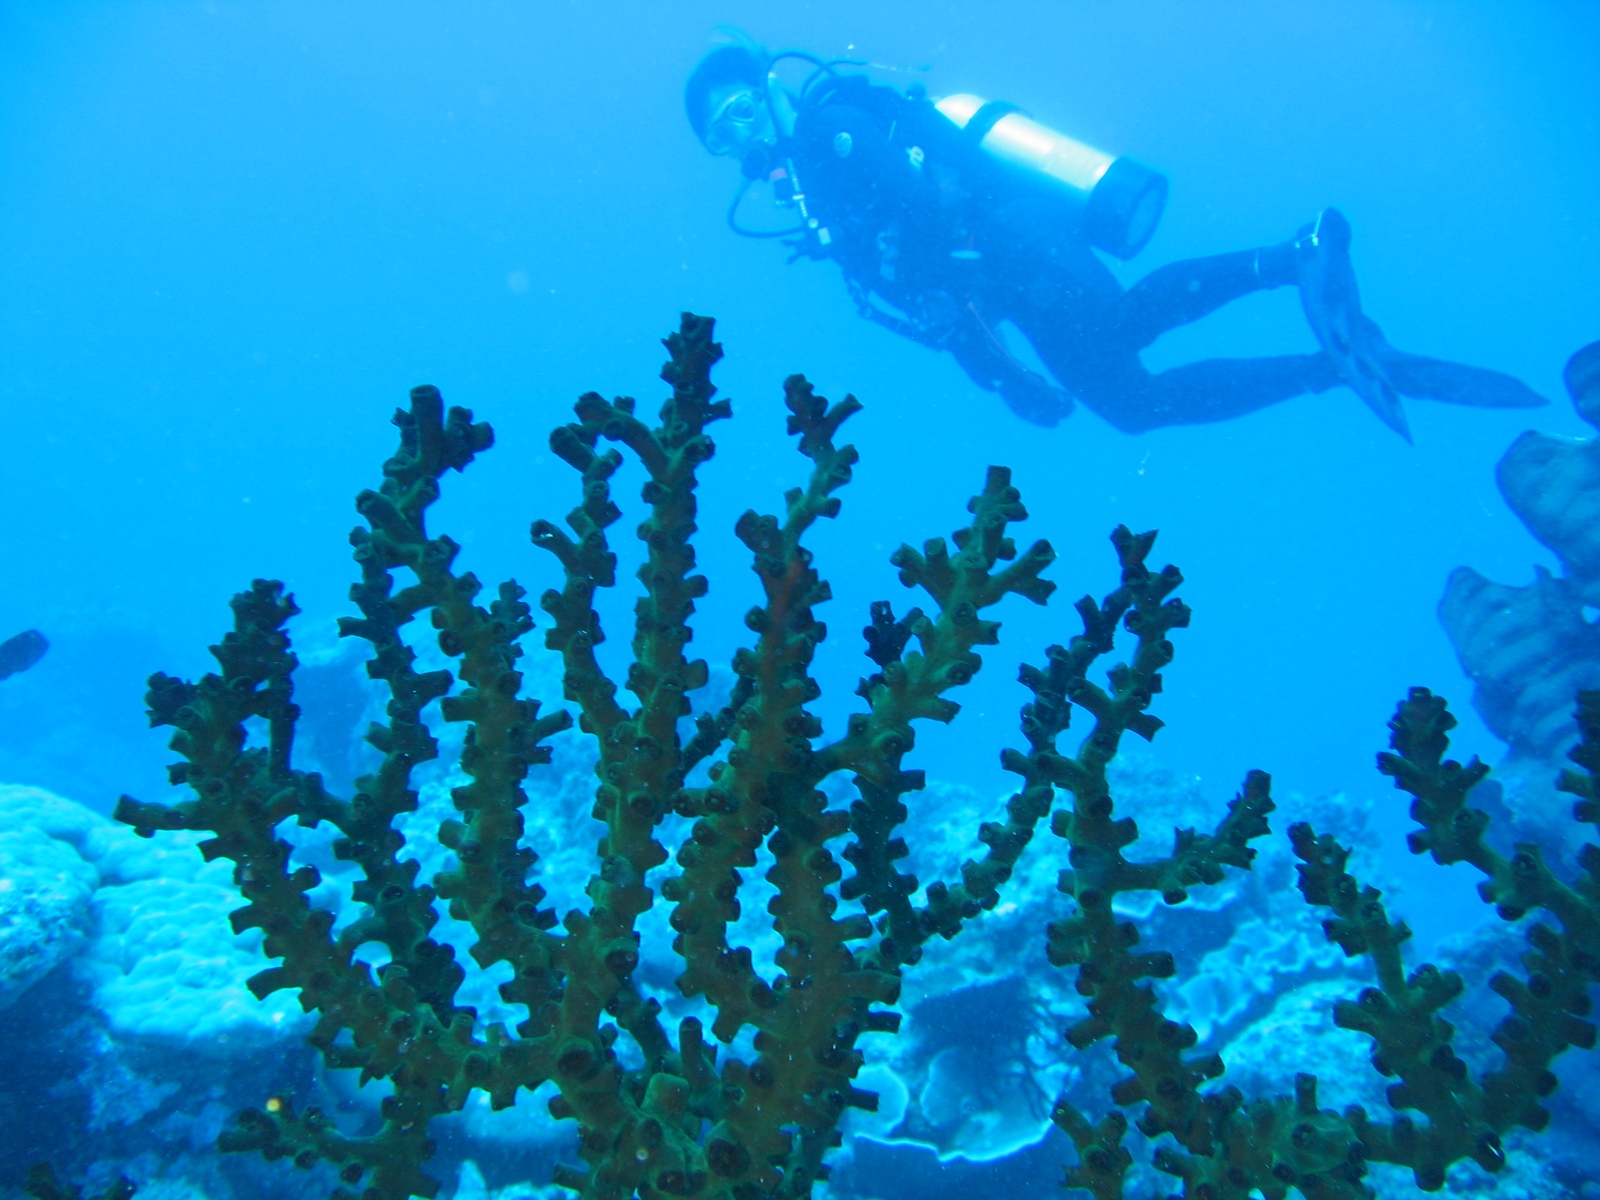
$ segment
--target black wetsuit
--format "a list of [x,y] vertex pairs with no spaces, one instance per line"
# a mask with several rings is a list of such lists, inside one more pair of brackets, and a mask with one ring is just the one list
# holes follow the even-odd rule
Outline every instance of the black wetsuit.
[[[827,236],[807,239],[808,253],[838,261],[862,313],[925,344],[949,350],[976,384],[999,393],[1020,416],[1050,426],[1070,412],[1073,397],[1125,432],[1223,420],[1338,382],[1335,366],[1322,354],[1195,362],[1152,375],[1140,361],[1139,353],[1159,336],[1252,291],[1295,283],[1293,250],[1284,245],[1176,263],[1158,269],[1125,291],[1084,240],[1073,203],[1018,171],[992,159],[920,94],[908,96],[855,75],[824,78],[806,93],[787,149],[810,212]],[[1007,351],[1000,327],[1006,321],[1022,332],[1060,386],[1058,390]]]

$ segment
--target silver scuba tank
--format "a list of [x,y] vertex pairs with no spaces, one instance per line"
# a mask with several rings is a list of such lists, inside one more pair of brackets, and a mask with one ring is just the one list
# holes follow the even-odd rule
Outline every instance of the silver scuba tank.
[[1026,171],[1075,201],[1080,207],[1084,232],[1090,244],[1120,258],[1131,258],[1149,241],[1163,212],[1168,185],[1165,176],[1126,156],[1111,156],[1032,120],[1008,103],[988,102],[971,94],[954,94],[935,102],[937,110],[956,125],[976,137],[976,145],[993,158]]

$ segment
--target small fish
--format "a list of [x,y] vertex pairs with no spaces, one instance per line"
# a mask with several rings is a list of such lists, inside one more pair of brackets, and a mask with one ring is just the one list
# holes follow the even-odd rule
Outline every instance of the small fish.
[[0,644],[0,679],[25,671],[38,663],[50,646],[47,640],[39,631],[30,629],[14,636]]

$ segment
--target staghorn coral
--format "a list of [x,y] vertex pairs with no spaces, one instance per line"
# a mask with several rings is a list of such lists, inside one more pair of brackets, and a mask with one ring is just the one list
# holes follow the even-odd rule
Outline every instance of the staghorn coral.
[[[597,751],[594,815],[604,825],[585,910],[557,916],[530,875],[537,862],[523,841],[524,778],[570,721],[521,697],[520,640],[534,624],[514,582],[483,609],[477,580],[452,568],[458,547],[424,525],[441,477],[490,445],[489,429],[417,388],[381,490],[357,498],[367,525],[351,534],[362,573],[343,632],[373,645],[369,674],[389,688],[388,719],[367,734],[384,759],[346,802],[292,765],[295,661],[282,626],[296,610],[279,585],[262,582],[234,599],[235,627],[214,650],[221,671],[193,684],[157,675],[148,694],[153,724],[176,726],[174,777],[197,797],[172,808],[124,799],[116,815],[139,831],[208,830],[202,853],[231,861],[247,905],[232,916],[235,929],[261,928],[273,966],[251,980],[257,996],[297,989],[326,1062],[389,1083],[377,1132],[356,1135],[280,1099],[242,1114],[221,1145],[339,1169],[338,1197],[432,1196],[430,1123],[482,1090],[497,1108],[550,1081],[552,1117],[576,1119],[584,1168],[561,1168],[555,1182],[596,1200],[687,1194],[746,1200],[805,1196],[823,1179],[845,1109],[876,1105],[856,1081],[865,1033],[895,1031],[901,977],[935,935],[949,939],[993,905],[1043,818],[1070,849],[1059,885],[1072,910],[1047,930],[1050,961],[1071,969],[1089,1010],[1066,1034],[1076,1051],[1107,1038],[1128,1075],[1111,1092],[1116,1109],[1096,1123],[1062,1098],[1052,1115],[1080,1152],[1065,1182],[1107,1200],[1129,1190],[1128,1110],[1155,1145],[1154,1163],[1199,1200],[1366,1195],[1366,1162],[1400,1163],[1431,1189],[1461,1160],[1499,1170],[1507,1131],[1542,1126],[1550,1062],[1570,1045],[1593,1045],[1586,992],[1600,963],[1596,850],[1578,887],[1562,885],[1527,846],[1506,860],[1479,840],[1488,819],[1465,804],[1486,768],[1443,761],[1450,715],[1421,689],[1399,708],[1383,769],[1415,798],[1413,850],[1477,866],[1504,918],[1545,907],[1561,927],[1533,926],[1527,978],[1495,977],[1514,1010],[1496,1033],[1508,1065],[1475,1081],[1450,1048],[1452,1028],[1436,1014],[1462,987],[1451,974],[1400,967],[1406,929],[1345,871],[1349,850],[1302,824],[1290,831],[1306,900],[1331,912],[1325,933],[1346,955],[1370,958],[1379,984],[1333,1010],[1336,1024],[1370,1036],[1391,1104],[1427,1119],[1320,1110],[1314,1077],[1300,1076],[1293,1095],[1252,1098],[1206,1083],[1224,1070],[1190,1027],[1167,1018],[1153,981],[1176,973],[1171,954],[1135,951],[1140,935],[1118,900],[1150,892],[1169,905],[1251,863],[1273,807],[1267,775],[1253,771],[1213,834],[1179,829],[1170,856],[1129,862],[1137,826],[1115,814],[1108,769],[1127,731],[1150,739],[1162,723],[1148,712],[1189,609],[1173,597],[1182,575],[1146,567],[1155,534],[1113,533],[1122,583],[1101,601],[1078,601],[1084,632],[1021,674],[1034,699],[1021,712],[1027,748],[1001,757],[1022,783],[1004,813],[975,832],[988,852],[926,889],[896,865],[910,849],[898,832],[922,773],[903,768],[919,720],[951,721],[958,707],[944,694],[969,680],[1000,628],[983,613],[1012,591],[1044,603],[1048,544],[1018,554],[1006,528],[1026,515],[1005,471],[992,468],[967,529],[892,556],[905,584],[925,591],[931,612],[874,605],[865,637],[874,666],[842,738],[823,742],[808,665],[825,631],[811,609],[829,596],[802,538],[817,518],[835,516],[856,454],[833,440],[856,401],[827,405],[800,376],[786,382],[789,428],[814,466],[807,486],[789,491],[782,517],[745,513],[734,531],[752,554],[765,601],[745,616],[756,644],[736,654],[730,702],[678,734],[709,669],[684,653],[704,579],[693,574],[696,471],[713,453],[706,426],[730,413],[710,388],[711,322],[686,316],[663,376],[675,389],[654,429],[636,417],[634,401],[585,395],[550,444],[583,481],[568,533],[536,521],[531,537],[559,561],[565,583],[542,597],[567,696]],[[595,591],[617,583],[606,529],[620,517],[608,484],[623,458],[601,441],[623,444],[646,469],[644,547],[626,704],[599,664]],[[436,700],[442,720],[466,725],[456,818],[437,830],[456,861],[426,885],[395,824],[418,805],[411,772],[439,752],[422,714]],[[752,1028],[754,1057],[715,1048],[692,1015],[667,1032],[660,1005],[635,978],[654,871],[670,913],[682,995],[707,1005],[714,1039],[731,1044]],[[336,855],[359,866],[364,915],[342,930],[306,897],[321,881],[274,832],[286,820],[337,827]],[[464,970],[431,932],[438,899],[474,930],[477,965],[512,969],[501,996],[528,1014],[512,1032],[457,1003]],[[769,851],[775,976],[732,938],[744,876]],[[426,611],[454,671],[417,672],[401,630]],[[1600,769],[1600,697],[1581,715],[1580,765]],[[1087,679],[1122,627],[1137,643],[1102,688]],[[1094,722],[1073,755],[1056,748],[1076,706]],[[1585,822],[1600,818],[1594,778],[1571,777]],[[673,858],[656,836],[672,814],[693,823]],[[848,774],[858,798],[832,809],[819,785]],[[389,953],[375,977],[355,953],[371,942]],[[848,878],[827,843],[847,836]],[[248,744],[250,720],[265,723],[266,745]]]
[[[898,871],[905,794],[922,786],[921,774],[900,769],[918,720],[954,718],[947,691],[970,680],[999,627],[982,613],[1012,592],[1042,603],[1053,587],[1038,577],[1053,555],[1043,542],[1019,556],[1006,527],[1026,516],[1004,470],[993,469],[952,554],[942,539],[895,554],[903,581],[928,593],[933,615],[875,610],[867,641],[877,670],[859,689],[867,704],[837,741],[820,746],[807,665],[824,631],[811,609],[829,595],[800,540],[817,518],[835,516],[856,452],[832,439],[857,402],[828,406],[800,376],[785,384],[790,428],[814,466],[808,486],[788,492],[783,517],[745,514],[735,531],[752,553],[767,602],[745,618],[758,640],[736,657],[732,702],[679,740],[687,693],[707,684],[707,665],[685,657],[689,615],[707,583],[692,573],[696,471],[713,453],[705,427],[731,411],[713,396],[711,321],[686,316],[663,374],[674,390],[655,429],[635,417],[633,401],[584,396],[551,447],[582,475],[582,503],[567,519],[574,536],[537,521],[532,538],[560,561],[566,584],[541,599],[555,623],[545,640],[564,660],[564,691],[599,750],[594,814],[605,824],[586,911],[557,917],[529,877],[536,856],[522,846],[525,773],[550,755],[542,741],[570,723],[519,697],[518,640],[533,627],[521,588],[507,582],[487,609],[475,604],[479,582],[452,569],[458,546],[424,527],[442,475],[490,446],[490,429],[417,388],[381,490],[357,498],[368,526],[351,534],[363,576],[351,593],[362,615],[340,629],[373,645],[369,674],[389,687],[388,719],[366,737],[385,757],[347,802],[292,765],[294,658],[282,626],[297,610],[279,585],[262,581],[234,599],[235,627],[214,650],[221,671],[192,684],[158,674],[148,692],[152,724],[176,726],[174,774],[196,797],[171,808],[123,798],[116,816],[142,832],[208,830],[202,854],[231,860],[246,906],[232,915],[235,929],[262,928],[266,955],[283,960],[250,981],[258,997],[292,987],[317,1021],[310,1038],[329,1064],[389,1082],[379,1131],[362,1137],[280,1099],[243,1113],[222,1147],[335,1165],[344,1185],[376,1199],[435,1194],[428,1124],[481,1088],[502,1108],[521,1090],[554,1081],[553,1116],[578,1120],[587,1170],[563,1169],[556,1181],[595,1198],[694,1193],[745,1197],[808,1195],[847,1106],[872,1107],[876,1097],[854,1086],[862,1034],[895,1030],[899,973],[931,935],[952,936],[996,898],[1051,797],[1035,787],[977,834],[990,850],[916,905],[917,880]],[[607,482],[623,460],[600,440],[623,443],[647,469],[645,546],[626,707],[594,656],[602,637],[593,597],[616,579],[605,531],[619,516]],[[673,1039],[631,976],[639,960],[637,920],[653,903],[646,875],[669,860],[654,831],[673,812],[695,822],[662,889],[685,968],[678,987],[716,1010],[710,1031],[723,1042],[754,1026],[754,1061],[714,1051],[698,1019],[685,1018]],[[458,864],[422,885],[393,822],[417,806],[410,772],[438,752],[422,710],[436,699],[444,721],[467,723],[459,817],[438,830]],[[370,910],[335,936],[332,915],[305,900],[321,880],[314,867],[293,868],[275,827],[289,819],[338,828],[337,854],[363,871],[353,896]],[[449,948],[430,937],[436,897],[476,931],[476,962],[513,968],[501,995],[529,1012],[513,1034],[455,1003],[464,974]],[[770,912],[783,944],[770,980],[728,936],[742,878],[763,842],[776,859]],[[426,611],[457,671],[416,672],[401,629]],[[848,810],[827,810],[817,783],[849,771],[861,796]],[[355,951],[376,941],[390,956],[374,977]],[[728,744],[703,787],[686,787],[690,772]],[[848,833],[849,880],[825,844]],[[643,1065],[627,1067],[612,1045],[625,1034]],[[266,746],[248,746],[246,721],[265,722]],[[409,568],[416,582],[396,589],[395,569]],[[841,897],[864,910],[836,917]]]
[[[1483,844],[1489,816],[1466,805],[1468,795],[1490,772],[1476,759],[1466,765],[1444,758],[1454,718],[1427,689],[1413,689],[1390,723],[1392,752],[1379,755],[1378,768],[1412,797],[1410,849],[1445,865],[1466,861],[1484,874],[1480,894],[1508,922],[1543,909],[1556,923],[1530,925],[1522,979],[1502,970],[1489,984],[1513,1009],[1493,1033],[1505,1062],[1475,1080],[1451,1047],[1455,1028],[1436,1014],[1463,992],[1461,977],[1426,964],[1407,975],[1400,948],[1411,935],[1403,922],[1391,922],[1375,887],[1363,886],[1345,870],[1350,851],[1303,822],[1289,829],[1306,901],[1331,913],[1323,930],[1349,957],[1368,956],[1379,984],[1333,1006],[1334,1024],[1372,1039],[1372,1066],[1388,1079],[1387,1102],[1400,1113],[1387,1122],[1354,1105],[1339,1113],[1318,1107],[1316,1077],[1298,1075],[1294,1095],[1244,1096],[1237,1087],[1203,1087],[1226,1069],[1218,1055],[1184,1056],[1197,1040],[1193,1027],[1166,1019],[1151,980],[1173,975],[1171,955],[1133,952],[1139,930],[1112,917],[1111,901],[1126,891],[1157,890],[1172,904],[1196,875],[1195,848],[1214,848],[1210,861],[1246,867],[1272,807],[1264,776],[1253,772],[1212,839],[1180,830],[1171,858],[1133,864],[1119,853],[1137,835],[1132,819],[1114,820],[1103,777],[1107,750],[1131,723],[1078,673],[1063,670],[1040,691],[1045,697],[1068,696],[1093,712],[1097,723],[1076,757],[1067,760],[1038,745],[1032,756],[1051,780],[1074,795],[1073,807],[1055,814],[1053,828],[1072,843],[1074,868],[1060,881],[1076,912],[1050,929],[1052,962],[1077,968],[1077,989],[1088,998],[1088,1017],[1068,1031],[1069,1042],[1080,1049],[1108,1036],[1127,1074],[1111,1089],[1115,1110],[1096,1125],[1063,1100],[1053,1116],[1080,1151],[1065,1183],[1105,1199],[1123,1195],[1132,1157],[1123,1145],[1131,1111],[1144,1135],[1159,1141],[1152,1161],[1200,1200],[1241,1200],[1255,1193],[1278,1200],[1292,1187],[1309,1196],[1365,1197],[1369,1161],[1409,1167],[1422,1190],[1439,1190],[1453,1165],[1468,1159],[1493,1174],[1505,1167],[1504,1137],[1516,1129],[1543,1130],[1550,1115],[1539,1101],[1558,1085],[1550,1064],[1570,1046],[1595,1046],[1589,989],[1600,977],[1600,846],[1588,846],[1575,884],[1559,881],[1534,845],[1521,844],[1509,858]],[[1580,797],[1573,815],[1587,826],[1600,822],[1600,693],[1582,694],[1577,719],[1583,738],[1571,756],[1585,774],[1565,773],[1558,787]],[[1153,623],[1154,603],[1145,596],[1136,601],[1142,627]],[[1141,670],[1137,655],[1126,683],[1137,689]]]

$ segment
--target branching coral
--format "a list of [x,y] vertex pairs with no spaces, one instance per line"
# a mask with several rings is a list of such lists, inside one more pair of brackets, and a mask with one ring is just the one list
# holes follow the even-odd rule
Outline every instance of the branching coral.
[[[37,1200],[82,1200],[82,1190],[61,1183],[51,1168],[41,1164],[31,1170],[26,1183],[26,1192]],[[130,1200],[137,1192],[131,1181],[123,1177],[112,1182],[102,1194],[98,1200]]]
[[[521,845],[524,776],[569,719],[519,697],[518,639],[533,627],[521,588],[508,582],[487,609],[477,605],[478,580],[453,570],[457,544],[428,534],[424,518],[448,469],[461,470],[492,441],[488,427],[417,388],[381,490],[357,498],[367,526],[351,534],[362,576],[351,595],[363,614],[340,629],[372,643],[371,675],[389,687],[388,722],[367,735],[385,759],[346,802],[292,766],[294,660],[283,625],[297,610],[278,584],[261,581],[234,600],[235,627],[214,650],[221,672],[193,684],[157,675],[148,694],[153,724],[176,726],[174,776],[197,796],[172,808],[124,799],[116,815],[146,835],[165,829],[209,830],[203,854],[231,859],[246,906],[233,915],[235,929],[262,928],[266,955],[283,960],[251,981],[258,996],[291,987],[319,1018],[311,1037],[329,1064],[391,1082],[376,1134],[347,1135],[323,1113],[281,1102],[243,1113],[221,1145],[311,1165],[325,1159],[368,1198],[431,1196],[429,1123],[482,1088],[499,1108],[550,1079],[560,1089],[551,1114],[578,1120],[584,1169],[562,1169],[557,1181],[597,1200],[642,1195],[804,1196],[821,1177],[844,1110],[876,1103],[853,1085],[862,1034],[895,1030],[899,972],[930,935],[950,936],[990,905],[1049,804],[1048,787],[1014,801],[1010,820],[978,831],[989,852],[914,904],[917,880],[894,870],[906,847],[896,834],[922,776],[900,768],[918,720],[950,721],[958,708],[944,693],[970,680],[999,627],[983,613],[1012,592],[1042,603],[1053,587],[1038,577],[1053,555],[1043,542],[1019,556],[1006,528],[1026,516],[1004,470],[992,470],[952,553],[941,539],[895,554],[903,581],[928,593],[932,614],[875,611],[868,644],[878,670],[858,689],[867,704],[837,741],[820,745],[809,662],[825,631],[811,609],[830,595],[801,539],[817,518],[835,516],[856,452],[833,441],[856,401],[830,406],[799,376],[785,384],[790,430],[814,465],[808,485],[788,492],[783,517],[745,513],[735,531],[752,553],[766,602],[746,614],[756,645],[737,654],[733,701],[684,743],[676,730],[708,668],[685,654],[693,603],[707,583],[692,573],[696,472],[714,450],[705,427],[731,413],[708,380],[720,352],[707,319],[686,317],[663,376],[675,388],[654,429],[635,417],[633,400],[585,395],[550,444],[582,477],[582,503],[568,518],[572,536],[541,520],[531,536],[560,561],[566,583],[541,599],[554,624],[545,641],[563,657],[565,693],[599,748],[595,814],[606,825],[585,911],[556,916],[529,878],[536,856]],[[614,585],[616,561],[604,532],[620,516],[608,484],[623,458],[600,441],[625,445],[646,469],[643,564],[626,706],[597,661],[596,589]],[[716,1053],[693,1017],[668,1035],[658,1002],[635,986],[640,917],[653,903],[646,875],[669,860],[654,831],[673,812],[695,821],[661,890],[685,967],[678,987],[716,1010],[711,1032],[725,1043],[754,1026],[754,1061]],[[459,865],[420,885],[393,822],[417,806],[410,773],[438,752],[422,712],[435,699],[442,719],[468,725],[460,766],[472,781],[452,794],[462,816],[438,831]],[[337,855],[362,868],[355,895],[371,912],[334,936],[332,915],[307,904],[319,873],[289,866],[289,847],[274,832],[286,819],[338,828]],[[436,898],[475,930],[478,965],[510,964],[503,997],[529,1011],[514,1035],[455,1003],[463,969],[431,934]],[[772,924],[784,941],[771,979],[728,937],[742,879],[763,843],[774,857]],[[458,670],[418,673],[401,630],[425,611]],[[853,772],[862,798],[847,811],[827,810],[817,783],[837,771]],[[355,951],[375,941],[390,955],[374,979]],[[728,745],[703,786],[687,786],[691,769]],[[630,1069],[612,1047],[626,1033],[644,1064]],[[848,834],[849,881],[826,843]],[[266,722],[267,745],[247,745],[250,720]],[[836,917],[841,895],[865,911]],[[400,567],[416,581],[396,588]]]
[[[594,816],[604,824],[585,910],[557,915],[531,877],[537,858],[523,843],[524,780],[571,718],[521,698],[520,641],[534,626],[520,586],[506,582],[485,609],[475,577],[454,571],[457,544],[425,527],[443,475],[490,446],[490,429],[417,388],[380,490],[359,496],[357,608],[340,632],[371,643],[370,674],[389,688],[388,720],[367,735],[384,760],[346,802],[292,765],[294,659],[283,625],[297,610],[280,585],[261,581],[234,600],[235,627],[214,650],[221,671],[195,683],[152,677],[151,722],[176,727],[174,777],[196,796],[171,808],[124,799],[116,815],[139,831],[208,830],[202,853],[231,860],[245,901],[234,928],[261,928],[272,966],[251,981],[258,996],[291,988],[318,1018],[311,1038],[329,1064],[389,1082],[377,1132],[358,1136],[280,1099],[242,1114],[222,1146],[338,1168],[341,1198],[432,1196],[430,1124],[482,1089],[499,1108],[549,1081],[552,1117],[577,1121],[583,1166],[560,1168],[555,1181],[591,1200],[672,1195],[788,1200],[812,1193],[847,1108],[876,1105],[856,1083],[864,1034],[894,1032],[900,980],[932,936],[950,938],[992,906],[1042,819],[1070,845],[1067,915],[1047,930],[1050,961],[1073,970],[1088,1010],[1066,1039],[1078,1051],[1107,1038],[1127,1071],[1098,1123],[1062,1100],[1053,1115],[1080,1151],[1066,1183],[1108,1200],[1126,1191],[1128,1113],[1156,1143],[1155,1162],[1198,1200],[1364,1195],[1368,1160],[1408,1165],[1426,1189],[1463,1157],[1497,1170],[1504,1133],[1542,1125],[1552,1060],[1570,1045],[1592,1046],[1587,990],[1600,968],[1600,849],[1585,856],[1586,879],[1567,887],[1525,846],[1506,859],[1480,841],[1487,819],[1466,802],[1487,769],[1443,760],[1450,715],[1420,689],[1400,707],[1382,769],[1414,798],[1414,850],[1481,869],[1485,896],[1508,921],[1544,908],[1559,927],[1533,926],[1527,978],[1494,981],[1515,1009],[1496,1034],[1507,1065],[1475,1081],[1450,1048],[1452,1029],[1437,1013],[1462,990],[1459,979],[1429,967],[1403,973],[1404,928],[1345,869],[1349,851],[1302,825],[1291,830],[1305,899],[1329,911],[1326,934],[1349,955],[1369,956],[1379,984],[1337,1010],[1339,1024],[1369,1034],[1399,1117],[1321,1110],[1314,1077],[1301,1076],[1294,1096],[1242,1097],[1188,1027],[1167,1018],[1153,982],[1175,974],[1170,954],[1137,950],[1140,932],[1117,912],[1119,895],[1153,891],[1169,904],[1251,862],[1273,806],[1267,775],[1253,771],[1214,833],[1180,830],[1167,858],[1128,861],[1138,829],[1115,811],[1106,771],[1127,731],[1150,739],[1162,724],[1148,711],[1190,611],[1173,596],[1181,574],[1146,566],[1155,535],[1113,534],[1122,581],[1104,600],[1077,602],[1084,632],[1023,671],[1026,751],[1006,750],[1001,763],[1022,781],[1005,814],[974,832],[986,852],[924,889],[905,871],[907,798],[924,780],[904,765],[918,721],[954,719],[950,691],[972,679],[1000,627],[987,613],[1012,592],[1043,604],[1052,552],[1042,541],[1020,554],[1007,529],[1026,515],[1005,470],[992,467],[966,529],[892,556],[903,583],[926,593],[927,611],[874,604],[865,636],[874,667],[840,738],[823,740],[810,664],[827,631],[812,610],[830,595],[803,541],[818,518],[836,516],[857,454],[834,440],[856,400],[829,405],[798,375],[784,385],[789,429],[813,468],[779,515],[743,514],[734,532],[752,554],[764,601],[745,615],[755,643],[735,655],[731,702],[678,735],[708,666],[687,656],[692,612],[708,585],[694,570],[698,470],[714,453],[707,427],[731,414],[709,383],[719,350],[709,320],[686,316],[662,376],[674,387],[655,427],[638,418],[634,401],[585,395],[550,445],[581,476],[581,501],[563,529],[539,520],[531,538],[559,562],[564,583],[541,598],[578,727],[597,747]],[[621,688],[601,668],[597,591],[616,585],[611,481],[624,458],[623,446],[647,473],[631,661]],[[395,821],[418,806],[412,772],[439,752],[423,713],[436,700],[441,720],[466,726],[455,818],[437,831],[456,863],[422,884]],[[364,916],[343,929],[305,897],[321,881],[275,833],[287,819],[338,828],[337,857],[358,864]],[[464,970],[432,932],[438,900],[473,930],[478,967],[510,967],[502,997],[528,1014],[511,1032],[456,1002]],[[636,980],[644,918],[658,892],[668,906],[681,993],[713,1014],[709,1032],[691,1015],[668,1030],[661,1003]],[[782,944],[770,965],[734,941],[742,885],[766,849],[772,925]],[[1600,820],[1600,697],[1580,712],[1580,819]],[[402,631],[426,612],[454,669],[420,672]],[[1088,679],[1122,627],[1137,643],[1103,688]],[[839,772],[852,777],[858,799],[831,810],[819,785]],[[1057,748],[1075,706],[1094,722],[1074,753]],[[670,815],[692,823],[673,856],[658,835]],[[374,942],[389,955],[375,977],[356,952]],[[717,1049],[752,1029],[754,1057]],[[266,745],[249,745],[251,721],[265,723]]]
[[[1065,673],[1060,689],[1095,715],[1097,724],[1075,759],[1061,760],[1035,750],[1055,782],[1073,794],[1073,809],[1054,818],[1055,830],[1071,841],[1074,867],[1060,882],[1077,912],[1051,929],[1051,960],[1078,968],[1077,989],[1089,999],[1089,1017],[1068,1034],[1076,1047],[1109,1036],[1128,1074],[1112,1091],[1115,1105],[1138,1114],[1141,1132],[1159,1139],[1155,1166],[1182,1179],[1184,1194],[1203,1200],[1241,1200],[1255,1193],[1278,1200],[1292,1187],[1309,1196],[1364,1196],[1367,1161],[1408,1166],[1422,1190],[1439,1190],[1451,1165],[1468,1158],[1493,1173],[1506,1163],[1502,1138],[1517,1127],[1540,1131],[1550,1116],[1538,1101],[1557,1086],[1551,1063],[1568,1048],[1595,1046],[1589,989],[1600,977],[1600,846],[1582,854],[1583,877],[1570,887],[1556,878],[1533,845],[1519,845],[1509,859],[1483,843],[1487,814],[1467,806],[1468,793],[1490,773],[1476,758],[1467,766],[1444,758],[1453,721],[1441,699],[1415,688],[1390,722],[1392,752],[1379,755],[1379,769],[1412,797],[1410,848],[1445,865],[1467,861],[1486,875],[1480,893],[1509,922],[1541,909],[1557,922],[1530,926],[1525,979],[1499,972],[1490,984],[1513,1008],[1492,1036],[1504,1052],[1505,1065],[1475,1081],[1451,1047],[1454,1029],[1437,1013],[1463,992],[1461,978],[1426,964],[1406,975],[1401,950],[1411,931],[1388,917],[1379,892],[1345,871],[1350,851],[1302,823],[1290,829],[1305,900],[1330,912],[1324,931],[1348,956],[1367,955],[1379,983],[1335,1007],[1335,1022],[1374,1041],[1373,1067],[1396,1080],[1386,1096],[1399,1115],[1385,1122],[1354,1106],[1339,1114],[1318,1107],[1316,1078],[1301,1074],[1294,1096],[1244,1097],[1235,1087],[1201,1088],[1225,1069],[1218,1056],[1184,1057],[1197,1040],[1192,1028],[1162,1018],[1156,991],[1141,981],[1173,974],[1170,956],[1132,953],[1139,931],[1111,918],[1111,900],[1123,891],[1162,890],[1171,904],[1190,882],[1212,881],[1219,865],[1247,866],[1271,805],[1264,776],[1253,773],[1212,838],[1179,830],[1174,855],[1156,863],[1128,864],[1119,854],[1137,833],[1131,820],[1111,822],[1103,765],[1122,730],[1135,727],[1076,673]],[[1115,1110],[1096,1127],[1064,1101],[1054,1114],[1081,1154],[1065,1181],[1104,1200],[1122,1195],[1131,1156],[1122,1144],[1127,1118]],[[1577,718],[1584,739],[1571,755],[1585,773],[1567,773],[1559,786],[1581,797],[1574,814],[1582,823],[1600,824],[1600,693],[1584,693]],[[1141,594],[1132,607],[1143,650],[1153,608]],[[1124,683],[1135,696],[1142,671],[1138,653]]]

